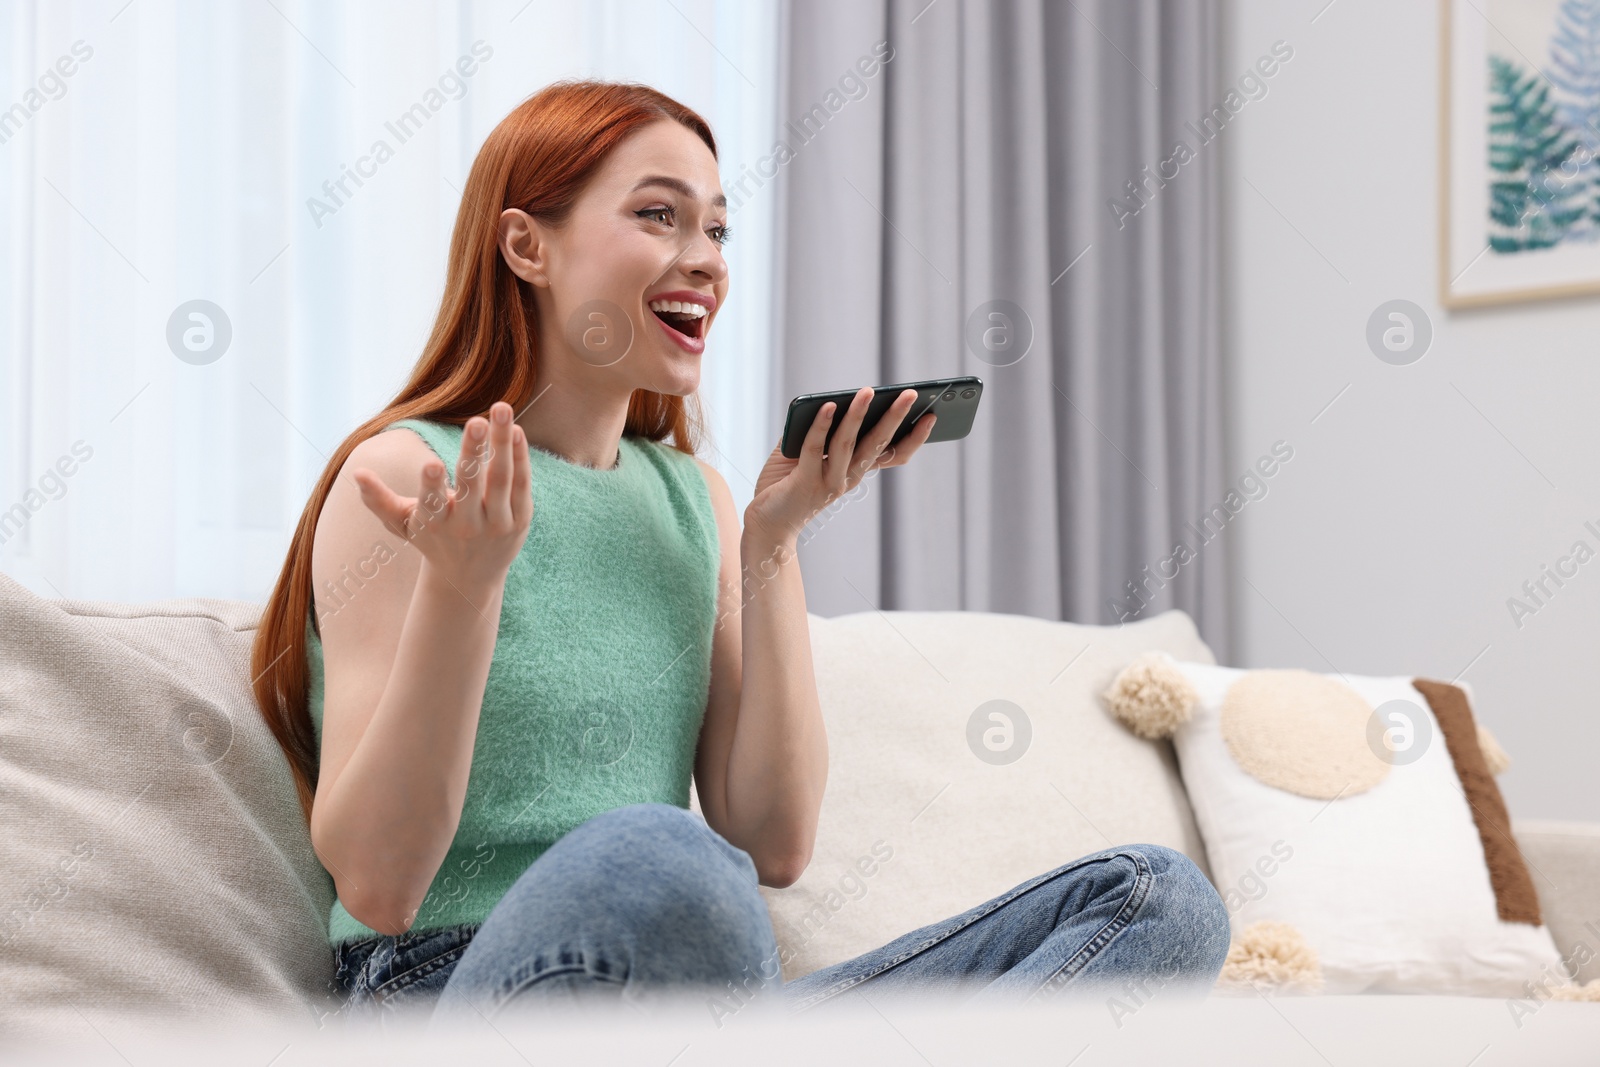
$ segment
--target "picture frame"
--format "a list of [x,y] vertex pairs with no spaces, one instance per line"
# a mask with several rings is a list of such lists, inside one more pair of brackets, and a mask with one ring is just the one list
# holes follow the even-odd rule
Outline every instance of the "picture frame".
[[1600,15],[1589,15],[1576,0],[1440,0],[1439,221],[1439,302],[1447,308],[1461,308],[1600,294],[1600,65],[1582,46],[1589,40],[1600,42]]

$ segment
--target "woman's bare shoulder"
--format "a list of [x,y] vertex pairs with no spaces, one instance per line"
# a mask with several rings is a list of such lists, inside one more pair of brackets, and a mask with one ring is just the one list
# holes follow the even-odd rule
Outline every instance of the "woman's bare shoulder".
[[[437,457],[420,435],[410,429],[399,427],[379,432],[358,443],[342,465],[334,489],[346,488],[356,503],[360,504],[359,488],[352,476],[355,470],[365,468],[375,473],[399,495],[415,496],[420,488],[422,467],[427,461]],[[334,499],[330,493],[329,504]]]
[[416,497],[420,491],[422,468],[435,454],[418,434],[401,427],[376,433],[357,444],[342,465],[319,516],[314,537],[312,559],[313,579],[317,586],[337,573],[342,563],[370,548],[374,541],[392,541],[394,537],[362,501],[360,488],[353,476],[355,469],[368,469],[400,497]]
[[366,467],[382,475],[391,473],[398,475],[408,472],[414,477],[420,479],[421,465],[435,454],[418,433],[408,427],[392,427],[374,434],[357,444],[345,462],[341,472],[341,477],[360,467]]

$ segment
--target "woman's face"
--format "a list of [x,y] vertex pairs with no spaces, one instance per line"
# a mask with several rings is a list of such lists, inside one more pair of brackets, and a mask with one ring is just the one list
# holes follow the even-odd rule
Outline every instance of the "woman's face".
[[613,150],[577,201],[567,224],[557,229],[537,227],[545,253],[544,284],[537,287],[545,354],[558,345],[570,353],[576,373],[614,376],[620,390],[645,389],[669,395],[686,395],[698,388],[704,341],[727,292],[728,272],[721,248],[727,232],[727,211],[715,158],[702,140],[679,122],[664,119],[635,131]]

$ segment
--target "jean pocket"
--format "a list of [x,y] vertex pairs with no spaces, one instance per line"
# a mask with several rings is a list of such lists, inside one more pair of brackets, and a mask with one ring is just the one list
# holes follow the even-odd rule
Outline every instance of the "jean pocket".
[[421,994],[435,994],[442,989],[455,965],[469,945],[479,924],[464,924],[455,926],[389,937],[370,957],[365,983],[373,999],[385,1002]]

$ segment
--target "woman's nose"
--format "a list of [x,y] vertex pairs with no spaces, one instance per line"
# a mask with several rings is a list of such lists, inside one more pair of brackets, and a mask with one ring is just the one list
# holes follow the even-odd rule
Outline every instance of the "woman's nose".
[[707,234],[702,233],[693,239],[680,260],[680,264],[688,271],[701,274],[714,280],[720,280],[727,272],[727,265],[720,245]]

